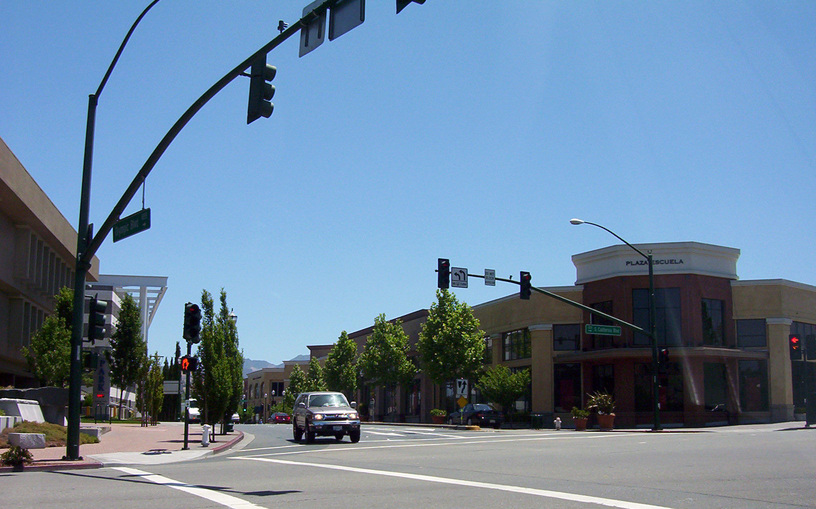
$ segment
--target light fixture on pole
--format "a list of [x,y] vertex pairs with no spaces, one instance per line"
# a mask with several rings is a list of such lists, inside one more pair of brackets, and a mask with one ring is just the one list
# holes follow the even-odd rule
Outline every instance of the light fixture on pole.
[[654,284],[653,261],[652,253],[646,254],[628,242],[613,231],[602,225],[576,218],[574,218],[569,221],[573,225],[588,224],[603,229],[614,236],[647,260],[648,264],[649,294],[649,325],[648,334],[652,349],[652,377],[653,385],[652,390],[653,396],[652,400],[654,417],[653,430],[657,431],[661,429],[659,410],[658,352],[657,339],[655,329],[655,317],[656,319]]

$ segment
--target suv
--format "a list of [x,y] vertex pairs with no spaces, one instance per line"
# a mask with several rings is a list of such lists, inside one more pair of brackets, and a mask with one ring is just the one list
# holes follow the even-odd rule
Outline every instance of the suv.
[[293,436],[295,441],[300,441],[305,434],[307,443],[313,442],[316,436],[333,436],[340,442],[346,434],[354,444],[360,441],[360,422],[355,402],[349,403],[345,396],[338,392],[306,392],[300,394],[295,402],[292,416]]

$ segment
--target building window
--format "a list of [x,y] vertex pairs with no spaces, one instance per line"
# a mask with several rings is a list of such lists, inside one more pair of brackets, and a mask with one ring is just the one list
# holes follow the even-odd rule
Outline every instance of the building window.
[[763,360],[740,360],[739,365],[740,397],[740,407],[743,412],[764,412],[769,410],[767,361]]
[[[615,347],[615,343],[618,338],[610,335],[590,335],[590,339],[591,343],[595,349],[603,349]],[[604,302],[593,303],[590,307],[596,310],[611,316],[614,316],[613,309],[613,301],[602,301]],[[590,314],[590,323],[598,325],[615,325],[615,323],[606,318],[592,314]]]
[[737,341],[738,347],[744,348],[757,347],[767,347],[766,332],[766,324],[765,319],[743,319],[736,321]]
[[[681,346],[681,313],[680,288],[657,288],[655,292],[655,332],[660,346]],[[633,289],[633,320],[634,324],[648,331],[649,327],[649,298],[648,289]],[[636,333],[634,337],[634,344],[640,346],[650,345],[648,335]]]
[[564,324],[562,325],[553,325],[553,331],[554,351],[572,351],[580,349],[580,324]]
[[528,329],[525,329],[504,333],[504,361],[522,359],[526,359],[531,357],[531,348],[530,333]]
[[488,336],[484,338],[485,344],[483,362],[486,364],[492,364],[493,358],[493,341],[491,337]]
[[593,383],[592,387],[593,392],[605,392],[614,395],[614,367],[611,363],[607,365],[594,365],[592,369],[592,377]]
[[573,406],[582,408],[581,395],[581,365],[577,363],[554,364],[554,410],[557,412],[570,412]]
[[[659,386],[658,400],[661,411],[667,411],[680,412],[684,410],[683,401],[683,379],[680,363],[676,362],[670,362],[658,376]],[[653,412],[653,402],[652,363],[640,363],[635,365],[635,409],[639,412]]]
[[715,299],[702,299],[701,312],[702,310],[702,326],[703,344],[706,346],[725,346],[723,325],[724,321],[724,301]]

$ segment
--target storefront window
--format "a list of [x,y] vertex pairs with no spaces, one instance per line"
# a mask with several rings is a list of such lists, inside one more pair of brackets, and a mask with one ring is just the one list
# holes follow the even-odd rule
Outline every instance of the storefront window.
[[768,392],[767,361],[763,360],[740,360],[739,365],[740,395],[740,405],[743,412],[769,411]]
[[492,364],[493,360],[493,342],[492,338],[488,336],[489,337],[485,337],[485,345],[483,361],[486,364]]
[[766,324],[765,319],[742,319],[736,321],[737,339],[738,346],[742,348],[759,347],[763,347],[767,346],[766,333]]
[[614,365],[610,364],[605,365],[594,365],[592,369],[592,378],[593,382],[592,389],[593,392],[605,392],[614,395]]
[[554,410],[557,412],[569,412],[573,406],[581,407],[581,365],[577,363],[554,364]]
[[504,333],[504,355],[503,357],[505,361],[521,359],[526,359],[531,357],[531,348],[530,333],[528,329],[524,329],[515,331]]
[[[683,378],[680,363],[671,361],[658,376],[659,388],[658,399],[661,411],[683,411]],[[635,409],[639,412],[649,412],[653,410],[653,403],[652,363],[641,363],[635,365]]]
[[722,300],[710,299],[702,299],[701,312],[702,310],[702,328],[703,344],[707,346],[725,346],[724,339],[723,321],[724,303]]
[[557,324],[553,326],[553,331],[554,351],[570,351],[579,350],[580,344],[580,324],[567,324],[561,325]]
[[[681,313],[680,288],[657,288],[655,292],[655,332],[658,339],[658,344],[664,346],[681,346]],[[649,296],[648,289],[634,289],[632,294],[633,298],[633,323],[645,330],[649,330]],[[636,333],[634,337],[634,344],[640,346],[646,346],[650,344],[648,336]]]

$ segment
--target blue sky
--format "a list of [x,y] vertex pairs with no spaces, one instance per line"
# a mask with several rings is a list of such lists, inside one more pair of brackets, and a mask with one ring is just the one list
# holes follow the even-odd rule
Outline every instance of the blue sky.
[[[502,278],[526,269],[537,286],[574,285],[573,254],[616,244],[616,239],[596,228],[570,226],[572,216],[603,224],[633,243],[697,241],[742,249],[737,271],[741,279],[781,278],[816,285],[816,204],[816,3],[809,1],[650,2],[426,1],[396,14],[393,0],[368,0],[365,24],[299,59],[297,36],[270,52],[268,62],[278,68],[273,116],[245,125],[248,79],[237,79],[207,104],[179,135],[146,181],[145,206],[152,209],[152,229],[115,244],[109,238],[98,252],[102,274],[167,275],[170,287],[150,332],[150,351],[170,356],[181,337],[183,304],[224,288],[237,316],[244,356],[276,362],[307,352],[306,345],[334,343],[342,330],[355,331],[371,325],[378,313],[394,319],[434,302],[436,258],[445,257],[476,274],[493,267]],[[296,22],[308,0],[160,1],[142,20],[99,99],[90,220],[100,225],[166,131],[208,87],[274,37],[279,19]],[[0,135],[72,225],[77,223],[88,95],[96,90],[124,35],[149,1],[31,1],[0,4]],[[472,305],[516,292],[515,286],[485,287],[475,280],[457,296]],[[141,209],[140,192],[124,215]]]

